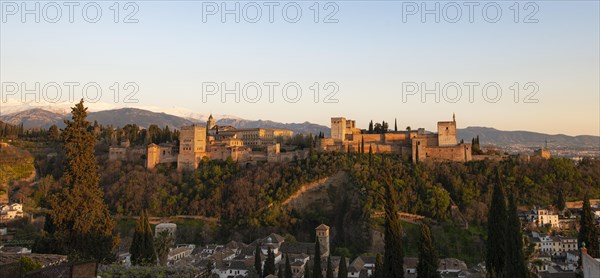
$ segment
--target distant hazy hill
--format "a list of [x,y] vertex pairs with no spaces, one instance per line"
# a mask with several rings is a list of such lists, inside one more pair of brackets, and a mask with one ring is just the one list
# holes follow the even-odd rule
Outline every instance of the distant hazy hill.
[[[521,145],[529,147],[539,147],[544,145],[545,140],[548,140],[549,146],[576,149],[581,147],[586,148],[598,148],[600,144],[600,137],[584,135],[580,136],[554,135],[525,131],[503,131],[492,128],[482,127],[470,127],[458,130],[458,139],[464,139],[466,143],[479,134],[481,145],[492,144],[501,146],[516,145]],[[104,125],[111,125],[115,127],[134,123],[142,127],[147,127],[154,123],[162,127],[167,125],[172,128],[177,128],[194,123],[204,125],[203,119],[187,118],[135,108],[123,108],[89,113],[88,118],[91,122],[95,120]],[[25,128],[47,128],[54,124],[64,128],[63,120],[70,116],[37,108],[0,116],[0,121],[15,125],[23,123]],[[260,127],[290,129],[297,133],[311,133],[315,135],[323,131],[328,137],[330,132],[329,127],[308,122],[300,123],[283,123],[266,120],[247,120],[236,118],[222,118],[217,121],[217,125],[229,125],[239,128],[253,128]]]
[[315,124],[309,122],[299,123],[283,123],[275,122],[267,120],[257,120],[257,121],[238,119],[221,119],[217,121],[217,125],[220,125],[224,126],[228,125],[233,126],[237,128],[255,128],[259,127],[272,128],[288,129],[293,131],[296,133],[303,133],[307,134],[310,133],[316,136],[320,132],[324,132],[325,136],[329,136],[330,128],[326,126]]
[[[135,108],[122,108],[88,113],[88,120],[92,123],[95,119],[99,124],[106,125],[111,125],[115,127],[121,127],[127,124],[136,124],[141,127],[149,127],[152,123],[161,127],[168,126],[172,128],[180,128],[181,126],[190,125],[194,123],[204,125],[205,121],[201,119],[195,119],[187,118]],[[23,122],[25,128],[48,128],[55,123],[60,127],[64,127],[64,120],[71,117],[67,114],[65,115],[37,108],[27,110],[0,116],[0,120],[10,124],[17,125]],[[308,133],[317,134],[321,131],[329,136],[329,128],[324,126],[307,122],[303,123],[291,123],[287,124],[278,122],[258,120],[259,121],[246,120],[235,118],[226,118],[216,121],[220,125],[230,125],[239,128],[253,128],[258,127],[290,129],[297,133]]]
[[21,123],[23,123],[24,128],[47,128],[54,124],[60,125],[64,126],[63,120],[65,115],[37,108],[32,109],[5,115],[0,116],[0,120],[7,123],[14,125],[18,125]]
[[468,127],[464,129],[458,129],[458,139],[464,139],[466,143],[471,141],[471,139],[479,135],[481,144],[493,144],[503,146],[519,144],[524,146],[539,147],[544,146],[546,139],[549,145],[563,147],[574,148],[578,146],[592,147],[596,146],[596,147],[600,146],[600,136],[594,136],[585,135],[577,136],[571,136],[560,134],[556,135],[552,135],[541,133],[525,131],[503,131],[492,128],[484,127]]
[[193,121],[164,113],[160,113],[134,108],[123,108],[121,109],[107,110],[96,112],[88,113],[88,119],[91,123],[95,120],[100,124],[105,125],[111,125],[115,127],[122,127],[128,124],[137,124],[138,126],[147,128],[154,123],[160,127],[168,126],[171,128],[179,128],[186,125],[191,125]]

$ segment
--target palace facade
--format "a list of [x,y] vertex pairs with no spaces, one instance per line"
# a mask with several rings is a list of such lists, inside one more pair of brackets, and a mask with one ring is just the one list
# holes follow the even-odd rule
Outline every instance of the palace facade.
[[442,121],[437,123],[437,133],[426,132],[422,127],[417,130],[395,131],[388,131],[384,133],[373,134],[362,131],[356,127],[356,121],[340,117],[331,118],[331,138],[323,138],[319,140],[318,148],[322,151],[360,152],[363,145],[366,153],[370,148],[373,153],[395,153],[399,154],[415,163],[422,161],[452,161],[465,162],[471,160],[471,143],[457,143],[456,123],[456,119],[454,115],[452,121]]

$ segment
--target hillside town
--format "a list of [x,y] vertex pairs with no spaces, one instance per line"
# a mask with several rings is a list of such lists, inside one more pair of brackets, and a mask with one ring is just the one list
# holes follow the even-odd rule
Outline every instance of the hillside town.
[[[110,252],[115,258],[112,263],[97,261],[71,261],[62,252],[38,251],[48,237],[47,226],[52,220],[41,206],[32,206],[34,199],[19,203],[13,201],[0,205],[0,274],[4,275],[17,270],[23,275],[61,271],[80,274],[83,278],[99,272],[108,277],[119,277],[119,273],[141,271],[157,271],[193,277],[269,277],[334,277],[381,278],[384,251],[389,242],[385,237],[387,223],[393,218],[404,226],[424,229],[419,239],[404,233],[402,239],[422,243],[431,227],[456,229],[471,233],[470,224],[479,225],[464,207],[460,208],[444,188],[426,187],[428,209],[408,212],[406,204],[393,212],[375,204],[367,210],[373,219],[366,221],[372,242],[361,252],[351,252],[350,248],[339,243],[340,225],[331,220],[321,222],[307,235],[273,232],[252,236],[252,241],[234,240],[212,236],[205,240],[190,238],[189,222],[182,222],[178,219],[189,219],[198,226],[216,222],[220,230],[224,216],[188,213],[183,210],[172,212],[166,217],[148,217],[146,210],[153,204],[146,204],[138,217],[120,207],[113,210],[119,215],[123,241]],[[472,143],[458,142],[456,135],[456,115],[451,120],[438,122],[438,133],[409,129],[399,131],[378,123],[366,129],[357,129],[355,121],[339,117],[331,118],[330,137],[307,135],[309,146],[294,145],[291,130],[262,128],[246,129],[216,125],[211,115],[206,126],[185,126],[180,128],[177,142],[150,143],[146,146],[131,146],[127,139],[113,145],[115,138],[103,139],[101,127],[91,129],[95,134],[98,147],[94,155],[105,156],[104,169],[128,167],[134,171],[156,175],[154,179],[167,172],[177,180],[189,174],[198,185],[206,186],[231,171],[254,171],[261,168],[290,167],[324,168],[310,166],[320,156],[341,159],[354,166],[345,170],[354,180],[339,183],[360,183],[360,169],[373,169],[375,159],[384,165],[389,158],[406,167],[431,167],[459,165],[495,165],[499,163],[515,163],[523,166],[554,163],[550,150],[542,148],[531,154],[509,155],[482,150],[478,138],[473,138]],[[591,213],[594,232],[600,230],[600,199],[566,201],[562,192],[551,192],[552,204],[519,205],[515,209],[518,231],[527,271],[538,277],[575,277],[583,272],[584,277],[597,277],[600,273],[600,258],[593,257],[579,239],[588,208]],[[419,277],[427,258],[430,270],[440,277],[489,277],[489,263],[482,257],[438,257],[430,237],[430,249],[421,249],[402,257],[403,277]],[[314,185],[297,187],[284,195],[287,199],[275,199],[254,213],[267,216],[285,205],[287,214],[298,213],[294,204],[309,202],[303,206],[332,206],[342,185],[313,181]],[[367,188],[378,184],[362,184],[357,191],[359,195],[378,194]],[[41,236],[35,236],[23,227],[42,227]],[[58,150],[41,156],[51,161],[59,156]],[[228,193],[236,199],[224,204],[237,203],[245,194]],[[497,189],[511,195],[511,188],[498,189],[502,181],[494,185],[494,197]],[[334,167],[326,176],[314,175],[322,180],[340,171]],[[242,233],[244,228],[231,227],[228,233]],[[444,202],[444,195],[449,199],[445,207],[437,208],[438,203]],[[397,195],[404,198],[412,193],[406,189]],[[503,205],[515,196],[501,197]],[[297,182],[290,179],[289,184],[301,185],[310,181]],[[353,205],[365,204],[361,196]],[[137,248],[149,248],[145,256]],[[152,183],[151,179],[145,179],[141,185]],[[122,225],[132,225],[136,228],[125,229]],[[290,202],[292,197],[306,200]],[[488,212],[490,218],[494,207],[493,203]],[[338,236],[335,249],[332,238]],[[243,216],[236,221],[250,221]],[[497,182],[501,176],[492,174]],[[600,240],[599,234],[595,232],[595,240]],[[135,191],[132,200],[140,196]],[[483,254],[489,255],[492,250],[488,249]],[[18,191],[21,199],[27,196]],[[183,187],[176,194],[182,196]],[[192,234],[207,232],[195,230]],[[264,217],[254,221],[267,221]]]
[[[305,271],[312,268],[316,259],[321,261],[323,278],[331,265],[334,277],[338,277],[341,262],[346,263],[347,277],[358,278],[373,277],[377,262],[377,256],[370,254],[364,254],[354,258],[343,258],[332,254],[330,248],[330,227],[322,224],[315,228],[316,241],[319,246],[319,255],[315,256],[315,242],[288,241],[283,235],[273,233],[249,243],[230,241],[222,244],[212,243],[200,246],[173,241],[169,249],[165,264],[170,267],[194,269],[197,277],[217,277],[221,278],[236,277],[257,277],[256,260],[260,261],[260,270],[264,269],[270,253],[273,257],[276,271],[272,277],[280,277],[278,271],[290,267],[294,278],[306,277]],[[593,258],[588,255],[585,248],[580,245],[577,239],[578,220],[582,207],[582,201],[568,202],[562,211],[552,206],[547,208],[534,207],[520,212],[521,223],[525,232],[524,240],[527,244],[527,249],[531,250],[529,268],[540,277],[576,277],[576,270],[582,269],[591,271],[585,277],[596,277],[600,272],[600,258]],[[34,253],[28,247],[20,246],[15,239],[14,229],[0,228],[0,266],[7,266],[19,261],[22,256],[41,262],[43,268],[55,266],[66,261],[66,256]],[[486,271],[484,262],[469,266],[463,261],[453,258],[440,258],[437,270],[442,277],[486,277]],[[17,220],[24,216],[19,204],[1,205],[3,223]],[[418,257],[404,257],[405,277],[418,277],[417,269]],[[154,225],[155,237],[165,231],[174,239],[177,232],[177,224],[165,222]],[[131,254],[126,251],[118,254],[119,262],[126,267],[132,267]],[[600,199],[590,200],[594,212],[596,224],[600,227]],[[99,266],[106,269],[111,266]]]

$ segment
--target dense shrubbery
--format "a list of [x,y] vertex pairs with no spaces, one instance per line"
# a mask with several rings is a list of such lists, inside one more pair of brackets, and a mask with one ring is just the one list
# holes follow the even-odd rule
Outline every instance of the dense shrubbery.
[[106,193],[106,200],[113,211],[119,214],[134,215],[139,214],[142,209],[148,209],[149,215],[166,216],[181,214],[215,217],[228,221],[251,221],[255,218],[269,219],[263,212],[270,205],[275,205],[291,195],[303,184],[334,173],[340,169],[343,161],[343,155],[327,153],[315,153],[307,159],[285,164],[265,164],[242,166],[231,160],[203,160],[195,171],[181,173],[172,168],[163,167],[155,171],[148,171],[141,166],[123,165],[119,162],[108,164],[103,172],[102,184]]
[[586,159],[579,163],[568,159],[556,158],[525,163],[512,158],[501,162],[491,161],[481,161],[465,163],[423,163],[416,165],[401,161],[398,157],[387,155],[373,155],[373,162],[369,163],[365,160],[352,166],[351,174],[355,183],[363,194],[363,212],[368,213],[382,210],[378,195],[383,193],[382,185],[386,178],[391,177],[393,184],[400,195],[401,210],[427,216],[441,221],[448,218],[451,204],[456,204],[469,222],[486,223],[487,209],[491,199],[492,188],[498,172],[506,187],[515,192],[519,205],[548,205],[561,203],[558,197],[562,194],[566,200],[581,200],[586,192],[595,197],[600,196],[600,161]]

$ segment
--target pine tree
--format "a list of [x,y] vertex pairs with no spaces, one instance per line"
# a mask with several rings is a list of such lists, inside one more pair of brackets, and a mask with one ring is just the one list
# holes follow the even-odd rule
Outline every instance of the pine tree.
[[384,241],[385,239],[383,270],[383,277],[390,278],[404,278],[404,267],[403,269],[404,256],[402,240],[402,233],[403,235],[401,224],[397,213],[398,209],[398,204],[396,192],[392,186],[391,177],[386,183],[385,218],[385,230]]
[[328,256],[327,264],[326,277],[327,278],[334,278],[333,269],[333,267],[331,261],[331,256]]
[[338,269],[338,274],[337,278],[348,278],[348,273],[346,261],[344,256],[341,256],[341,257]]
[[383,278],[383,260],[381,254],[378,253],[376,257],[376,261],[374,273],[373,272],[372,278]]
[[581,247],[585,242],[585,246],[589,255],[595,258],[600,257],[599,244],[597,234],[596,224],[593,211],[592,211],[588,195],[586,194],[583,200],[582,214],[580,220],[580,229],[579,231],[578,242]]
[[293,273],[291,267],[290,261],[289,260],[289,256],[286,256],[285,269],[285,278],[293,278]]
[[261,255],[260,242],[257,242],[255,252],[255,260],[254,265],[256,272],[257,270],[258,277],[262,277],[262,264]]
[[71,257],[77,260],[94,259],[101,262],[109,262],[115,259],[112,251],[118,242],[118,238],[113,236],[113,231],[115,224],[103,199],[103,191],[98,187],[99,179],[98,168],[94,154],[95,138],[88,130],[90,123],[86,120],[87,112],[82,100],[72,109],[72,120],[65,120],[66,127],[62,134],[66,156],[63,178],[64,187],[62,191],[52,196],[49,201],[51,218],[56,229],[54,236],[59,240],[61,245]]
[[322,272],[321,259],[320,243],[318,239],[315,244],[315,251],[313,269],[313,276],[311,277],[318,278],[323,278]]
[[275,265],[275,260],[273,251],[272,251],[270,247],[267,252],[267,257],[264,264],[263,275],[263,277],[265,277],[272,274],[273,275],[275,275],[276,268]]
[[137,221],[132,243],[130,247],[131,261],[133,265],[156,265],[156,253],[154,248],[152,230],[149,223],[147,215],[144,211],[142,213]]
[[524,278],[529,277],[529,272],[526,265],[523,249],[523,239],[521,231],[521,223],[517,213],[517,205],[513,194],[509,194],[509,204],[507,220],[506,245],[506,251],[505,268],[504,273],[505,277]]
[[502,273],[504,270],[506,254],[506,235],[505,235],[507,220],[507,216],[505,198],[502,190],[498,182],[494,185],[494,189],[492,197],[492,201],[488,216],[488,229],[486,264],[486,269],[489,277],[502,277]]
[[421,233],[419,243],[419,253],[417,269],[417,277],[422,278],[436,278],[441,276],[437,271],[438,267],[438,259],[433,245],[431,232],[429,228],[426,224],[421,224]]

